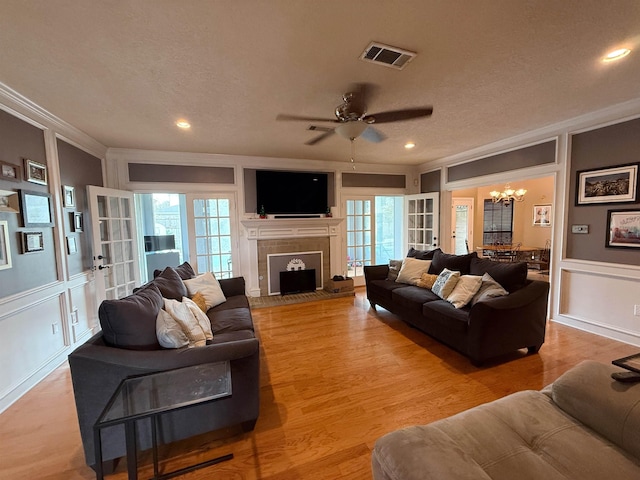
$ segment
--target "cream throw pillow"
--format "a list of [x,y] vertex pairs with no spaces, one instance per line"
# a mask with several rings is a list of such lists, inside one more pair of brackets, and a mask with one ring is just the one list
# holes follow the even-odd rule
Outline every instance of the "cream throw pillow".
[[480,301],[488,300],[489,299],[508,295],[508,291],[506,290],[495,280],[486,272],[482,277],[482,283],[480,288],[471,301],[471,304],[474,305]]
[[202,329],[205,335],[206,340],[208,341],[213,339],[213,335],[210,321],[206,314],[201,310],[197,303],[187,297],[182,297],[182,303],[186,305],[190,309],[196,320]]
[[184,280],[189,296],[192,297],[199,292],[204,296],[207,309],[209,309],[226,301],[226,298],[216,278],[211,272],[207,272],[192,279]]
[[206,337],[204,331],[194,316],[189,307],[185,304],[173,299],[168,299],[164,298],[164,308],[180,326],[187,337],[188,338],[190,347],[206,345]]
[[461,308],[468,304],[481,287],[482,283],[482,276],[462,275],[459,279],[450,295],[445,299],[449,302],[456,308]]
[[173,318],[169,313],[162,309],[160,309],[156,321],[156,332],[159,344],[165,348],[181,348],[189,345],[189,340],[186,335],[182,330],[181,326]]
[[456,271],[452,271],[446,268],[439,274],[437,279],[432,287],[432,291],[441,298],[445,300],[451,293],[455,287],[457,283],[460,276],[460,272]]
[[431,264],[431,260],[420,260],[410,257],[404,259],[396,280],[396,282],[401,283],[416,285],[420,279],[422,274],[427,272]]

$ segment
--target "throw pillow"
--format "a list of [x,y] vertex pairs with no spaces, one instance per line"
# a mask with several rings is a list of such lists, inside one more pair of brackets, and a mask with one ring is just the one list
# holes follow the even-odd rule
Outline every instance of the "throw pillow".
[[392,281],[396,281],[397,278],[403,262],[402,260],[389,260],[389,272],[387,278],[387,279]]
[[226,298],[216,278],[211,272],[207,272],[192,279],[184,280],[189,296],[192,297],[199,292],[204,296],[207,310],[226,301]]
[[438,274],[442,272],[445,268],[454,271],[459,271],[463,275],[470,273],[470,267],[471,259],[477,257],[477,253],[475,252],[465,255],[460,255],[446,254],[439,249],[435,250],[429,273]]
[[462,275],[459,279],[450,295],[445,299],[449,302],[456,308],[461,308],[468,304],[481,287],[482,283],[482,276]]
[[411,246],[406,256],[407,257],[411,257],[422,260],[432,260],[434,256],[436,250],[440,250],[439,248],[434,250],[417,250],[412,247]]
[[508,295],[507,291],[486,272],[482,277],[482,283],[480,288],[471,301],[471,304],[474,305],[478,302],[502,296]]
[[187,297],[183,297],[182,302],[190,309],[196,320],[202,329],[205,335],[206,340],[209,341],[213,339],[213,335],[211,327],[211,322],[207,316],[193,300]]
[[417,285],[419,287],[427,289],[431,289],[433,286],[438,277],[438,275],[426,273],[422,273],[420,280],[418,280]]
[[207,311],[206,301],[203,294],[199,292],[195,292],[197,293],[191,297],[191,300],[196,303],[196,304],[205,314]]
[[204,346],[206,343],[206,337],[202,328],[187,305],[176,300],[164,298],[164,308],[180,326],[182,330],[188,338],[190,347],[197,346]]
[[432,261],[424,260],[420,260],[408,257],[404,259],[397,278],[395,282],[416,285],[422,274],[427,272]]
[[505,289],[509,292],[513,292],[521,288],[526,284],[527,274],[527,266],[526,262],[498,262],[487,259],[473,258],[470,263],[470,273],[474,275],[482,275],[486,272]]
[[165,348],[181,348],[189,345],[189,339],[183,331],[181,327],[169,313],[162,309],[161,309],[158,314],[156,321],[156,332],[158,340],[161,346]]
[[156,285],[150,284],[132,295],[116,300],[104,300],[99,307],[99,319],[105,343],[110,346],[136,350],[154,350],[160,348],[156,333],[156,318],[163,304],[163,299]]
[[164,298],[168,298],[177,300],[181,300],[183,296],[187,296],[187,291],[183,281],[175,270],[171,267],[167,267],[151,282],[156,285]]
[[432,292],[434,293],[444,300],[446,300],[453,290],[460,276],[460,272],[444,269],[438,276],[432,288]]
[[[180,277],[183,280],[192,278],[196,276],[195,272],[191,266],[188,262],[185,262],[177,267],[173,267]],[[156,269],[153,274],[155,278],[161,274],[163,271]]]

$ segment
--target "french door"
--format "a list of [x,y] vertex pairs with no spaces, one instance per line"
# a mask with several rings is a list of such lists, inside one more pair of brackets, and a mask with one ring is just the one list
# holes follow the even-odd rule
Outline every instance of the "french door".
[[345,200],[346,224],[346,242],[347,256],[346,260],[347,276],[353,278],[356,284],[360,284],[364,276],[364,266],[372,264],[374,235],[372,228],[373,204],[373,198],[354,198]]
[[452,198],[452,213],[451,224],[453,227],[451,242],[451,252],[457,255],[470,253],[473,248],[473,229],[474,213],[473,209],[474,203],[474,198]]
[[212,272],[218,278],[232,278],[234,266],[237,263],[235,259],[237,232],[235,208],[235,200],[232,195],[224,194],[219,195],[211,194],[187,194],[187,216],[189,228],[189,245],[190,263],[198,273]]
[[407,250],[412,247],[417,250],[432,250],[439,246],[438,240],[439,224],[439,193],[426,193],[422,194],[410,195],[405,196],[405,212],[406,226],[405,230]]
[[136,286],[140,285],[138,250],[133,196],[132,192],[110,189],[94,186],[87,186],[87,192],[89,203],[90,224],[92,229],[93,245],[93,268],[95,272],[97,305],[106,299],[119,299],[131,294]]

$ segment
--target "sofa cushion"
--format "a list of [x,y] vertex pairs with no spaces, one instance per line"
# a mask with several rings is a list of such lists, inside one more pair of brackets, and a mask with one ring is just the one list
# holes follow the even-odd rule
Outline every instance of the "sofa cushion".
[[180,301],[183,297],[187,295],[187,290],[183,281],[175,270],[171,267],[167,267],[151,282],[157,286],[163,297]]
[[459,309],[455,308],[452,304],[447,301],[438,299],[437,301],[425,303],[422,307],[422,314],[431,321],[435,321],[453,330],[464,332],[468,326],[468,307],[464,307]]
[[509,292],[506,290],[487,273],[482,276],[482,280],[480,288],[474,296],[471,301],[471,305],[474,305],[479,302],[498,297],[508,295]]
[[167,312],[162,308],[158,313],[156,321],[156,332],[159,344],[164,348],[171,348],[169,349],[181,348],[189,345],[189,340],[179,323]]
[[237,308],[245,308],[249,309],[250,305],[247,296],[243,295],[237,295],[233,296],[227,297],[226,301],[210,309],[208,309],[206,313],[214,313],[220,311]]
[[408,257],[403,260],[396,282],[405,284],[416,285],[422,274],[427,272],[430,266],[431,262],[430,260],[421,260],[410,257]]
[[243,308],[235,308],[215,312],[209,311],[207,315],[210,320],[214,338],[221,333],[225,333],[244,330],[253,330],[253,324],[250,310]]
[[192,296],[199,292],[204,296],[207,309],[211,308],[226,301],[226,298],[221,288],[219,283],[212,272],[207,272],[192,279],[185,280],[184,283],[189,295]]
[[392,291],[392,301],[396,303],[402,308],[420,313],[422,313],[422,307],[425,302],[430,302],[440,299],[430,290],[414,286],[406,286],[403,288],[396,289]]
[[392,300],[392,291],[399,288],[405,288],[408,286],[405,284],[397,283],[397,282],[385,279],[386,280],[374,280],[370,281],[367,285],[367,290],[372,293],[376,295],[380,296],[390,301]]
[[433,259],[428,273],[439,274],[446,268],[453,271],[459,271],[462,275],[470,274],[470,263],[473,258],[477,258],[477,254],[475,252],[465,255],[458,255],[446,254],[439,249],[435,249]]
[[487,259],[483,259],[475,257],[470,260],[470,273],[473,275],[482,275],[485,273],[489,273],[491,277],[509,292],[511,293],[521,288],[525,285],[527,276],[527,262],[511,262],[509,263],[497,262]]
[[441,249],[429,250],[417,250],[412,247],[411,246],[406,256],[407,257],[411,257],[422,260],[432,260],[436,250],[440,250]]
[[438,276],[432,287],[432,292],[442,299],[446,300],[449,295],[451,294],[457,283],[460,277],[460,271],[452,271],[445,268]]
[[[196,276],[195,272],[191,266],[188,262],[185,262],[177,267],[173,267],[178,274],[182,280],[190,279]],[[154,270],[153,274],[155,278],[162,273],[162,270]]]
[[155,350],[160,348],[156,332],[156,322],[158,313],[163,305],[163,298],[156,285],[152,283],[139,290],[135,294],[116,300],[104,300],[99,307],[99,318],[105,343],[110,346],[128,349],[141,350]]
[[470,275],[462,275],[458,280],[452,292],[447,296],[446,300],[456,308],[461,308],[469,303],[480,288],[482,284],[482,277]]

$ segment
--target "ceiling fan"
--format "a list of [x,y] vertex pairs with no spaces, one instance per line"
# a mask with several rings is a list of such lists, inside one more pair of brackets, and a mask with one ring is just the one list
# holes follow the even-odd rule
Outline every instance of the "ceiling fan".
[[335,119],[331,118],[311,117],[283,114],[277,115],[276,120],[287,120],[314,122],[325,122],[338,123],[339,125],[333,128],[321,127],[312,125],[309,129],[322,131],[322,134],[306,142],[305,145],[314,145],[336,133],[352,141],[360,136],[364,139],[376,143],[381,142],[386,138],[384,134],[371,125],[408,120],[431,116],[434,109],[430,106],[420,107],[389,111],[366,115],[367,100],[370,95],[371,86],[367,84],[358,84],[343,96],[343,103],[335,108]]

